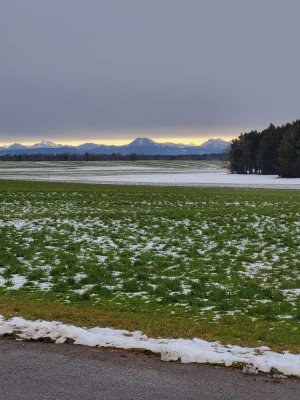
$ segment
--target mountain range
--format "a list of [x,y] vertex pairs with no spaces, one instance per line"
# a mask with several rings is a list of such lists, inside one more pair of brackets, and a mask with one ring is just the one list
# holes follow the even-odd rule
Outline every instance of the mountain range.
[[225,141],[222,139],[210,139],[200,145],[189,144],[191,145],[169,143],[160,143],[148,138],[139,138],[134,139],[130,144],[115,146],[117,145],[107,145],[91,143],[86,143],[76,146],[70,146],[58,144],[51,141],[42,141],[31,146],[27,146],[17,143],[15,143],[7,147],[0,147],[0,155],[36,154],[61,154],[65,153],[80,154],[88,153],[99,154],[110,154],[115,153],[124,155],[134,153],[148,155],[165,155],[210,154],[214,153],[217,154],[226,152],[229,148],[230,142]]

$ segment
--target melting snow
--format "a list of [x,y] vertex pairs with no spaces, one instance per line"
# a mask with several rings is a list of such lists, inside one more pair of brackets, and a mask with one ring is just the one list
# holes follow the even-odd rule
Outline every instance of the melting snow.
[[267,373],[274,369],[283,374],[300,377],[300,355],[295,355],[287,352],[281,353],[272,352],[268,347],[252,348],[228,345],[226,346],[216,342],[210,342],[199,339],[153,339],[138,331],[132,332],[107,328],[101,328],[97,327],[90,329],[77,327],[53,321],[30,321],[17,317],[7,320],[0,316],[0,335],[13,334],[19,338],[25,340],[37,340],[41,338],[50,338],[56,343],[63,343],[69,340],[74,341],[74,344],[90,346],[122,348],[123,349],[138,349],[147,350],[161,355],[162,361],[175,361],[179,360],[183,363],[201,363],[222,364],[226,366],[230,366],[234,363],[240,363],[244,365],[250,365],[260,371]]
[[19,275],[15,274],[16,275],[12,275],[11,279],[13,286],[9,287],[10,290],[17,290],[24,286],[26,284],[27,280],[24,276]]

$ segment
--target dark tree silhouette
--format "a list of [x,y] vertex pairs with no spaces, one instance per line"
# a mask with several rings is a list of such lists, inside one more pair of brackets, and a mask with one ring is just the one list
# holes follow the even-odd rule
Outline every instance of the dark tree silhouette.
[[241,134],[237,139],[232,141],[229,156],[229,168],[232,173],[251,174],[251,173],[272,174],[278,174],[283,177],[300,177],[300,121],[298,120],[276,128],[272,123],[267,129],[260,132],[254,131]]
[[279,149],[279,172],[280,176],[285,177],[300,177],[300,122],[291,127],[290,128],[283,137]]

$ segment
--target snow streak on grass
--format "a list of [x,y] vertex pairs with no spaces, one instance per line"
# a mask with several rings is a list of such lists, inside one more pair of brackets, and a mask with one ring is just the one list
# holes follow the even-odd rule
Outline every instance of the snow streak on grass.
[[150,307],[156,314],[167,307],[169,314],[195,322],[204,320],[212,324],[221,324],[224,317],[237,320],[245,317],[250,321],[266,321],[270,330],[276,329],[277,323],[284,324],[292,331],[299,329],[300,313],[300,225],[299,192],[288,191],[217,189],[116,187],[31,183],[11,183],[2,181],[0,188],[0,293],[35,293],[37,298],[46,292],[70,304],[88,302],[93,307],[100,307],[103,302],[119,305],[126,305],[142,311],[144,306]]

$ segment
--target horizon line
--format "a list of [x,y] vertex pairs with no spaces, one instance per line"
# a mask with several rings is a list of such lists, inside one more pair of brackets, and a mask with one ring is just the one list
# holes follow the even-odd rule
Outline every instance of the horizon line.
[[135,139],[140,138],[145,138],[150,139],[158,143],[168,143],[190,145],[200,145],[204,143],[210,139],[221,139],[229,142],[236,137],[234,136],[230,137],[221,135],[214,137],[203,137],[199,138],[191,137],[184,138],[172,137],[167,138],[165,137],[158,138],[154,138],[143,136],[138,136],[133,139],[103,139],[97,140],[93,139],[81,140],[63,140],[58,142],[54,139],[41,139],[37,141],[24,141],[16,142],[16,141],[8,143],[6,142],[0,142],[0,147],[8,147],[14,144],[18,144],[26,146],[32,146],[44,142],[52,142],[58,145],[69,146],[73,146],[75,147],[87,143],[92,143],[100,145],[115,146],[127,145],[134,141]]

